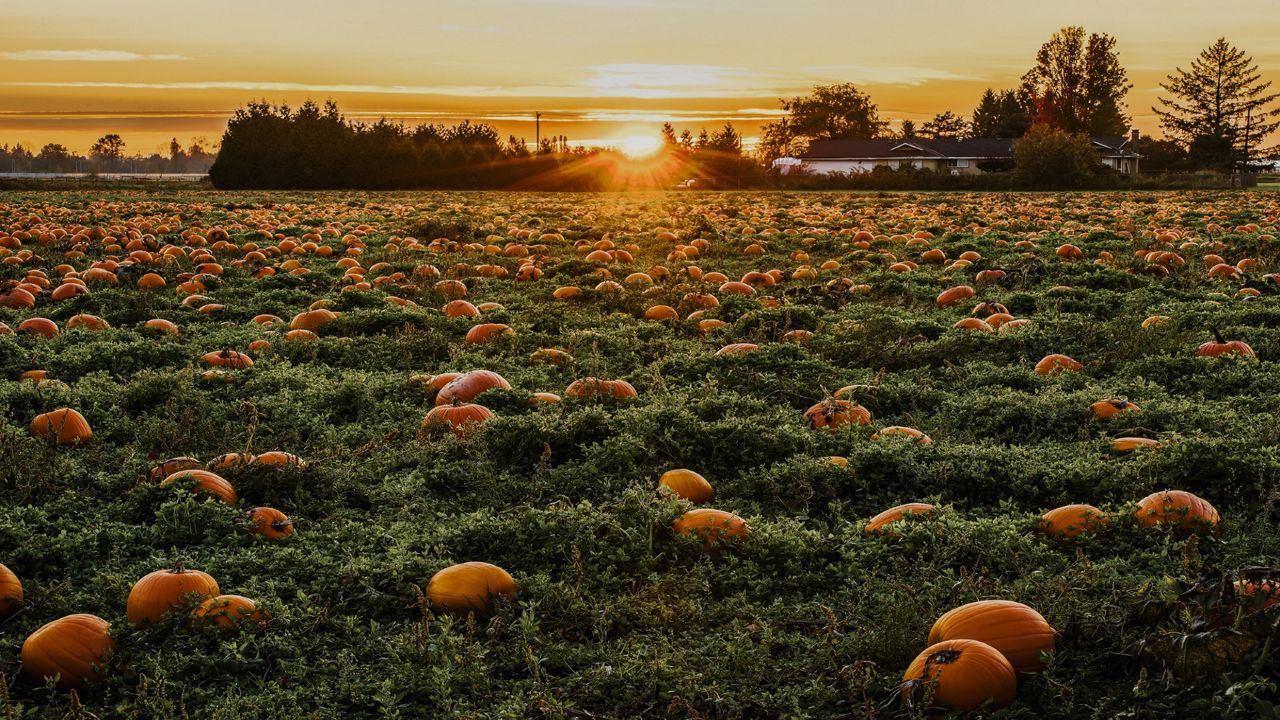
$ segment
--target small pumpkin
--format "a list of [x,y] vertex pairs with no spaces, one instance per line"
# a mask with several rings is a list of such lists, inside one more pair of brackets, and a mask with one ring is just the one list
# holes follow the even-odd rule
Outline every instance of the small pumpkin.
[[193,594],[202,599],[220,594],[218,583],[209,575],[201,571],[186,569],[181,561],[173,569],[153,571],[135,583],[129,594],[126,605],[126,616],[136,627],[158,622],[168,613],[182,606]]
[[711,484],[700,474],[691,470],[683,469],[674,469],[666,472],[660,477],[659,484],[660,490],[664,488],[676,496],[697,504],[708,502],[714,499],[714,490]]
[[73,446],[88,442],[93,436],[92,430],[84,416],[75,410],[67,408],[61,408],[36,416],[28,427],[33,436],[44,438],[53,437],[59,445],[66,445]]
[[515,331],[508,325],[497,323],[482,323],[471,328],[467,333],[464,339],[465,344],[483,344],[493,342],[505,337],[511,337],[515,335]]
[[1077,372],[1083,370],[1083,364],[1063,354],[1050,354],[1037,363],[1035,367],[1035,372],[1041,376],[1056,374],[1062,372]]
[[452,405],[438,405],[428,412],[421,424],[421,430],[430,430],[444,426],[460,438],[465,437],[479,425],[494,417],[494,413],[482,405],[466,403],[459,403],[455,401]]
[[1256,358],[1256,354],[1248,344],[1238,340],[1232,341],[1226,341],[1216,329],[1211,327],[1215,340],[1201,344],[1196,352],[1198,356],[1215,358],[1227,356],[1233,356],[1249,358]]
[[11,616],[21,608],[24,600],[24,593],[22,585],[18,577],[6,565],[0,564],[0,620]]
[[1019,673],[1032,673],[1041,671],[1046,666],[1040,655],[1054,652],[1056,632],[1038,612],[1024,604],[1007,600],[983,600],[963,605],[946,612],[936,620],[929,633],[928,642],[932,644],[948,640],[966,639],[980,641],[998,650]]
[[812,429],[839,428],[854,425],[870,425],[872,420],[870,411],[863,407],[850,401],[836,398],[827,398],[806,410],[803,416]]
[[174,473],[186,470],[197,469],[201,467],[200,461],[193,457],[185,456],[168,458],[151,469],[149,473],[152,480],[160,480]]
[[22,646],[21,653],[22,669],[30,676],[40,681],[57,676],[57,688],[64,690],[79,688],[89,682],[100,682],[104,676],[103,669],[115,645],[109,634],[110,623],[92,614],[73,614],[58,619],[44,625],[27,637]]
[[637,391],[631,384],[624,380],[612,380],[587,377],[573,381],[566,389],[564,395],[571,398],[580,399],[610,398],[618,400],[623,400],[638,397]]
[[510,390],[511,386],[506,379],[497,373],[486,370],[476,370],[465,373],[449,382],[439,389],[435,401],[435,405],[449,405],[456,401],[462,403],[469,403],[476,397],[484,392],[495,389]]
[[296,531],[293,522],[282,511],[269,507],[256,507],[247,512],[254,532],[271,541],[284,539],[292,535]]
[[192,611],[192,624],[197,627],[216,627],[223,630],[232,630],[248,620],[262,626],[270,622],[270,614],[259,608],[254,600],[240,595],[226,594],[208,598]]
[[1051,537],[1064,538],[1075,538],[1108,523],[1109,519],[1103,511],[1091,505],[1085,504],[1071,504],[1048,511],[1042,517],[1039,528],[1042,533]]
[[284,468],[291,468],[300,470],[305,469],[307,465],[305,461],[295,454],[281,451],[269,451],[257,455],[251,460],[252,464],[262,466],[270,466]]
[[999,651],[983,642],[967,639],[955,639],[932,644],[914,659],[903,676],[903,700],[909,707],[922,692],[925,685],[933,683],[932,697],[934,705],[949,710],[967,712],[989,702],[993,708],[1005,707],[1013,702],[1017,689],[1017,675],[1012,665]]
[[695,535],[702,539],[707,550],[715,550],[721,543],[741,540],[750,536],[751,528],[743,519],[731,513],[713,509],[701,508],[685,512],[673,522],[673,529],[679,536]]
[[882,533],[892,538],[893,533],[886,528],[891,525],[901,521],[908,515],[920,515],[929,514],[937,509],[933,504],[916,502],[899,505],[884,511],[872,518],[864,528],[864,533],[869,535]]
[[491,614],[498,598],[513,602],[517,593],[517,586],[511,575],[501,568],[489,563],[473,561],[450,566],[435,573],[429,581],[426,593],[431,608],[436,611],[464,617],[472,612],[483,617]]
[[253,366],[253,360],[248,355],[229,349],[222,349],[224,350],[209,352],[200,357],[206,363],[215,367],[235,369],[245,369]]
[[196,493],[206,493],[216,497],[228,505],[234,505],[238,499],[237,493],[229,482],[217,474],[204,470],[193,469],[179,471],[171,474],[161,481],[160,486],[166,486],[178,481],[190,479],[196,482]]
[[966,300],[975,296],[977,292],[970,286],[962,285],[943,291],[936,299],[936,304],[940,307],[952,307],[962,300]]
[[1141,500],[1134,516],[1141,527],[1152,527],[1158,525],[1173,525],[1192,531],[1216,530],[1220,520],[1218,512],[1211,503],[1189,492],[1178,490],[1170,490],[1150,494]]
[[933,442],[930,436],[915,428],[903,426],[888,426],[876,432],[871,437],[872,440],[879,440],[886,437],[893,436],[902,436],[916,441],[917,443],[927,445]]
[[1135,404],[1126,400],[1109,399],[1107,400],[1101,400],[1090,405],[1090,410],[1097,419],[1102,420],[1106,420],[1122,413],[1137,413],[1141,412],[1140,408]]

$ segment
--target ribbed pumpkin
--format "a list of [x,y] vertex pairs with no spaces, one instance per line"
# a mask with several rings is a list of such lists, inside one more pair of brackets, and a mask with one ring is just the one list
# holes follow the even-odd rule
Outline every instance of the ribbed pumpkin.
[[700,474],[686,469],[674,469],[664,473],[660,478],[659,483],[660,488],[664,488],[679,497],[694,503],[701,503],[710,502],[714,497],[714,490],[710,483]]
[[953,306],[962,300],[966,300],[975,296],[976,292],[972,287],[965,285],[949,288],[937,296],[936,303],[939,307],[949,307]]
[[588,377],[573,381],[566,389],[564,395],[567,397],[580,399],[599,398],[627,399],[637,397],[637,392],[631,384],[624,380],[611,380]]
[[214,473],[203,470],[194,469],[176,472],[166,477],[160,484],[165,486],[180,480],[193,479],[196,484],[196,491],[210,494],[218,498],[228,505],[234,505],[238,499],[237,493],[228,481]]
[[186,470],[198,469],[201,465],[200,461],[194,457],[184,456],[168,458],[151,469],[149,473],[152,480],[160,480],[174,473]]
[[467,333],[464,340],[465,344],[483,344],[496,341],[504,337],[515,336],[514,330],[507,325],[498,323],[482,323],[471,328]]
[[1034,673],[1044,669],[1045,663],[1040,657],[1042,653],[1053,653],[1056,633],[1037,611],[1021,603],[1005,600],[986,600],[971,603],[952,609],[937,619],[930,631],[928,641],[930,645],[948,640],[978,640],[1000,651],[1018,673]]
[[125,614],[131,623],[140,626],[160,621],[167,613],[184,605],[192,594],[202,599],[220,594],[218,583],[209,575],[201,571],[186,569],[180,561],[173,569],[153,571],[135,583],[128,597]]
[[933,706],[963,712],[970,711],[989,701],[993,708],[1005,707],[1013,702],[1017,689],[1017,675],[1012,665],[998,650],[982,642],[968,639],[957,639],[932,644],[915,658],[903,675],[903,700],[910,706],[924,691],[924,685],[935,683],[932,694]]
[[295,330],[304,330],[313,331],[322,326],[337,319],[338,315],[332,311],[324,308],[310,310],[300,313],[292,318],[290,324],[290,329]]
[[114,647],[114,643],[109,634],[110,623],[92,614],[72,614],[46,624],[27,637],[22,646],[21,657],[23,670],[30,676],[40,681],[58,676],[57,687],[64,690],[82,687],[85,683],[101,681],[104,677],[102,669]]
[[1056,374],[1062,372],[1077,372],[1083,370],[1083,365],[1077,361],[1065,355],[1059,354],[1052,354],[1047,356],[1037,363],[1035,367],[1035,372],[1040,375],[1047,375]]
[[225,349],[220,351],[214,351],[205,354],[200,357],[205,363],[217,367],[236,369],[245,369],[253,366],[253,361],[248,355],[229,349]]
[[828,398],[807,409],[803,415],[809,426],[815,429],[847,427],[853,425],[868,425],[872,422],[871,414],[866,408],[847,400],[832,398]]
[[1216,509],[1207,501],[1189,492],[1178,490],[1171,490],[1151,494],[1141,500],[1135,516],[1140,526],[1147,527],[1168,524],[1195,531],[1216,530],[1219,523],[1219,515]]
[[506,379],[497,373],[486,370],[475,370],[463,374],[443,386],[436,395],[435,405],[448,405],[454,402],[468,403],[483,392],[496,389],[509,390],[511,386]]
[[293,523],[284,513],[276,509],[268,507],[255,507],[249,511],[248,515],[253,527],[254,531],[269,540],[279,540],[291,536],[295,530]]
[[495,598],[516,599],[517,586],[511,575],[501,568],[486,562],[466,562],[445,568],[434,574],[427,585],[427,596],[431,607],[438,612],[446,612],[460,617],[474,612],[479,615],[488,615],[493,611]]
[[480,310],[473,304],[468,301],[461,299],[456,299],[445,304],[442,308],[442,313],[447,317],[453,318],[462,317],[476,317],[480,315]]
[[197,627],[217,627],[224,630],[234,629],[244,622],[251,621],[264,626],[270,619],[270,614],[258,608],[254,600],[240,595],[226,594],[208,598],[192,611],[192,624]]
[[305,469],[307,465],[303,459],[292,453],[281,451],[269,451],[256,455],[252,460],[252,464],[262,466],[269,466],[285,468]]
[[1106,514],[1096,507],[1086,504],[1071,504],[1048,511],[1042,517],[1040,524],[1040,531],[1051,537],[1066,538],[1073,538],[1085,533],[1090,532],[1109,522]]
[[921,515],[931,513],[936,509],[934,505],[927,503],[908,503],[888,509],[872,518],[864,528],[864,532],[868,534],[884,533],[892,537],[892,532],[887,531],[886,527],[902,520],[906,514]]
[[1126,400],[1109,399],[1099,401],[1090,405],[1090,410],[1097,419],[1102,420],[1106,420],[1122,413],[1136,413],[1140,412],[1140,408],[1135,404]]
[[673,523],[673,530],[680,535],[695,535],[702,539],[707,549],[713,549],[722,542],[744,539],[750,535],[750,526],[741,518],[734,514],[719,510],[702,508],[689,511],[677,518]]
[[9,568],[0,563],[0,620],[12,615],[21,608],[24,598],[23,588],[19,579]]
[[464,437],[474,430],[477,426],[494,417],[494,413],[482,405],[456,402],[450,405],[438,405],[428,412],[421,424],[421,430],[429,430],[441,427],[449,429],[459,438]]
[[31,423],[29,427],[31,434],[37,437],[54,437],[59,445],[78,445],[89,441],[92,437],[93,433],[87,421],[82,414],[75,410],[67,408],[61,408],[37,416]]

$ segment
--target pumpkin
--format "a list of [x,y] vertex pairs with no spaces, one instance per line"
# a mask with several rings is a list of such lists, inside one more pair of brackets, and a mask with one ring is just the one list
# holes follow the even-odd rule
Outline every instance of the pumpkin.
[[1097,419],[1102,420],[1106,420],[1122,413],[1136,413],[1140,412],[1140,408],[1135,404],[1126,400],[1122,400],[1108,399],[1099,401],[1090,405],[1090,410]]
[[256,507],[247,512],[254,532],[269,540],[280,540],[291,536],[295,530],[293,523],[284,513],[276,509],[268,507]]
[[197,469],[201,467],[200,461],[194,457],[184,456],[166,459],[149,471],[150,478],[154,480],[159,480],[179,471]]
[[229,482],[217,474],[203,470],[193,469],[176,472],[171,474],[161,481],[160,485],[165,486],[178,481],[190,479],[196,482],[196,493],[205,493],[213,495],[228,505],[234,505],[238,498],[236,492]]
[[252,459],[251,463],[257,465],[294,468],[300,470],[306,468],[306,462],[301,458],[294,454],[281,451],[270,451],[259,454]]
[[1140,526],[1149,527],[1168,524],[1192,531],[1216,530],[1219,524],[1219,515],[1217,510],[1207,501],[1189,492],[1178,490],[1172,490],[1154,493],[1140,500],[1135,516]]
[[53,321],[46,318],[37,317],[24,320],[19,324],[17,329],[18,333],[30,334],[45,338],[51,338],[59,334],[58,326]]
[[561,350],[548,348],[544,348],[533,352],[530,356],[530,361],[535,363],[542,362],[554,365],[561,366],[572,364],[574,360],[573,356],[566,352]]
[[715,549],[720,543],[745,539],[750,536],[751,528],[743,519],[734,514],[719,510],[702,508],[689,511],[677,518],[673,523],[673,530],[680,536],[695,535],[701,539],[708,550]]
[[253,453],[244,453],[230,452],[219,456],[210,461],[206,466],[209,471],[216,472],[221,472],[247,466],[253,463],[256,457]]
[[566,389],[564,395],[571,398],[580,399],[610,398],[620,400],[638,397],[637,391],[631,384],[623,380],[611,380],[588,377],[573,381]]
[[465,437],[479,425],[494,417],[494,413],[487,408],[477,404],[467,404],[455,402],[450,405],[438,405],[428,412],[421,424],[421,430],[431,430],[443,426],[450,430],[459,438]]
[[811,428],[815,429],[847,427],[855,424],[864,425],[869,425],[872,419],[869,410],[848,400],[828,398],[807,409],[803,416]]
[[702,503],[709,502],[714,499],[714,490],[710,483],[700,474],[686,469],[676,469],[665,472],[660,478],[659,483],[660,490],[664,488],[676,496],[694,503]]
[[1083,365],[1077,361],[1065,355],[1059,354],[1050,354],[1037,363],[1035,367],[1035,372],[1039,375],[1049,375],[1064,372],[1077,372],[1083,370]]
[[908,503],[891,508],[880,513],[871,519],[864,528],[864,534],[876,534],[883,533],[888,536],[892,537],[893,533],[887,530],[887,526],[894,524],[904,519],[907,514],[920,515],[932,513],[936,509],[934,505],[927,503]]
[[92,431],[87,421],[82,414],[75,410],[67,408],[61,408],[37,416],[30,424],[29,430],[33,436],[44,438],[53,437],[59,445],[77,445],[88,442],[92,437]]
[[448,405],[456,401],[462,403],[468,403],[476,397],[489,390],[510,390],[511,386],[506,379],[497,373],[486,370],[476,370],[465,373],[449,382],[439,389],[435,401],[435,405]]
[[428,584],[426,593],[431,608],[436,611],[463,617],[471,613],[483,616],[491,614],[497,597],[511,602],[516,599],[517,587],[511,575],[501,568],[485,562],[467,562],[446,567],[434,574]]
[[936,303],[939,307],[949,307],[953,306],[962,300],[971,298],[976,295],[976,291],[972,287],[965,285],[949,288],[937,296]]
[[260,625],[266,625],[271,617],[266,611],[258,609],[256,601],[240,595],[229,594],[214,596],[203,601],[192,613],[192,624],[197,627],[217,627],[224,630],[234,629],[246,621],[253,621]]
[[1037,611],[1021,603],[1007,600],[986,600],[971,603],[952,609],[938,618],[930,630],[928,641],[930,645],[949,640],[976,640],[982,642],[1000,651],[1018,673],[1032,673],[1041,671],[1046,666],[1040,654],[1054,652],[1056,632]]
[[69,318],[65,326],[67,330],[73,330],[78,328],[82,328],[88,331],[100,331],[108,329],[110,327],[108,323],[98,316],[87,314],[78,314]]
[[721,348],[714,354],[719,357],[734,355],[743,354],[756,350],[759,346],[754,343],[732,343]]
[[1140,437],[1122,437],[1113,440],[1113,449],[1118,452],[1123,453],[1131,452],[1141,447],[1156,448],[1161,446],[1159,441],[1153,439]]
[[879,440],[888,436],[903,436],[914,440],[921,444],[932,444],[932,440],[929,436],[918,429],[904,426],[888,426],[874,433],[871,437],[872,440]]
[[57,688],[64,690],[82,687],[85,683],[101,681],[104,676],[102,670],[114,647],[114,642],[109,634],[110,623],[92,614],[73,614],[58,619],[44,625],[27,637],[22,646],[21,653],[22,668],[31,677],[41,681],[57,676]]
[[914,659],[903,676],[904,685],[902,691],[904,703],[911,705],[927,684],[934,683],[932,698],[934,705],[950,710],[968,712],[988,702],[994,708],[1005,707],[1013,702],[1017,689],[1017,675],[1012,665],[999,651],[983,642],[967,639],[957,639],[932,644]]
[[482,344],[498,340],[503,337],[514,336],[515,334],[514,330],[507,325],[498,323],[484,323],[472,327],[467,333],[464,340],[465,344]]
[[155,318],[149,320],[144,323],[144,328],[167,333],[174,336],[180,335],[180,331],[177,325],[166,319]]
[[230,349],[226,349],[219,351],[215,351],[204,354],[200,357],[205,363],[217,367],[236,369],[245,369],[253,366],[253,361],[249,356]]
[[167,613],[184,605],[193,594],[201,599],[218,595],[220,591],[218,584],[211,576],[201,571],[186,569],[181,561],[173,569],[153,571],[135,583],[129,594],[126,605],[126,616],[137,627],[160,621]]
[[480,315],[480,310],[474,305],[467,300],[457,299],[445,304],[442,308],[443,314],[447,317],[453,318],[458,317],[476,317]]
[[293,317],[290,323],[290,329],[295,330],[303,330],[314,331],[321,326],[337,319],[338,315],[327,309],[321,308],[303,312]]
[[9,568],[0,563],[0,621],[16,612],[21,608],[24,598],[23,588],[19,579]]
[[1234,588],[1238,598],[1243,602],[1258,608],[1268,608],[1280,602],[1280,583],[1270,579],[1255,581],[1239,580],[1234,583]]
[[1250,358],[1256,358],[1256,354],[1250,346],[1242,341],[1226,341],[1216,329],[1211,327],[1215,340],[1201,344],[1197,351],[1197,356],[1214,358],[1226,356],[1234,356]]
[[1039,527],[1041,532],[1051,537],[1062,538],[1074,538],[1108,523],[1110,519],[1099,509],[1089,504],[1071,504],[1048,511],[1042,516]]

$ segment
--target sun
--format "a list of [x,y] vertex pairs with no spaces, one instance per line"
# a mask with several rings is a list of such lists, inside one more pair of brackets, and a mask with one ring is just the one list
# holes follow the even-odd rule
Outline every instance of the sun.
[[656,154],[661,146],[661,138],[656,135],[633,135],[620,138],[617,142],[618,149],[624,154],[633,159],[645,158]]

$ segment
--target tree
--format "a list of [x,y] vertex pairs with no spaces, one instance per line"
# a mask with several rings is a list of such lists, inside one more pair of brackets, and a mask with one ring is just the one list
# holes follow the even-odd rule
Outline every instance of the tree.
[[671,123],[668,122],[663,124],[661,130],[662,138],[664,146],[674,146],[679,144],[675,130]]
[[1157,98],[1162,107],[1152,107],[1166,134],[1190,148],[1192,161],[1203,166],[1227,170],[1239,163],[1247,163],[1257,157],[1262,141],[1280,126],[1280,107],[1267,109],[1280,95],[1268,92],[1272,82],[1264,82],[1251,56],[1236,48],[1223,38],[1219,39],[1193,59],[1189,70],[1178,68],[1160,86],[1173,96]]
[[1093,136],[1112,136],[1126,134],[1129,120],[1121,109],[1124,97],[1132,87],[1115,49],[1115,39],[1107,34],[1091,34],[1086,41],[1084,27],[1071,26],[1060,29],[1038,51],[1035,66],[1023,76],[1021,93],[1036,100],[1037,121],[1070,133],[1086,133]]
[[95,159],[111,163],[119,161],[123,156],[123,152],[125,144],[120,135],[114,133],[106,135],[101,138],[91,146],[91,154]]
[[1029,186],[1041,188],[1074,188],[1083,186],[1100,174],[1103,166],[1089,136],[1039,124],[1033,127],[1024,138],[1016,140],[1012,146],[1016,171],[1020,179]]
[[966,137],[969,130],[968,123],[961,117],[951,111],[947,111],[936,115],[933,119],[924,124],[920,134],[929,139],[956,139]]
[[919,137],[913,120],[908,119],[903,121],[902,120],[899,138],[903,140],[910,140]]
[[35,159],[41,172],[65,172],[69,170],[73,159],[69,150],[61,144],[50,143],[43,147]]
[[796,139],[851,139],[880,137],[890,124],[879,119],[877,106],[852,83],[816,86],[811,94],[780,101],[788,116],[763,127],[761,153],[769,160],[782,156]]
[[1142,135],[1139,140],[1138,151],[1141,155],[1141,168],[1144,173],[1157,174],[1180,171],[1188,169],[1188,155],[1187,150],[1182,144],[1175,140],[1167,138],[1157,139],[1147,135]]
[[991,89],[987,89],[973,113],[970,129],[972,137],[1007,138],[1023,137],[1030,128],[1032,123],[1031,103],[1025,98],[1021,98],[1014,90],[1005,90],[998,93]]

